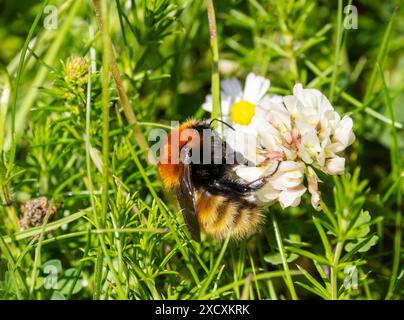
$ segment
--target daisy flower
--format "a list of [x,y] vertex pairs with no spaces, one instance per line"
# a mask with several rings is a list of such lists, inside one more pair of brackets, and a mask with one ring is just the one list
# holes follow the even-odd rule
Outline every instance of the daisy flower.
[[[252,132],[256,132],[253,125],[254,119],[260,111],[260,107],[257,106],[266,93],[270,86],[270,80],[252,73],[249,73],[246,78],[244,89],[243,90],[239,80],[235,78],[226,79],[221,81],[221,109],[224,120],[228,120],[230,119],[233,125],[238,126],[237,128],[243,130],[251,130]],[[208,112],[212,112],[212,99],[211,95],[207,95],[205,103],[201,106]]]
[[[238,79],[234,78],[223,80],[221,82],[221,104],[222,120],[228,123],[235,129],[234,131],[226,127],[224,129],[224,133],[226,140],[233,149],[243,154],[246,158],[254,163],[258,163],[256,151],[257,140],[259,141],[258,133],[256,129],[260,124],[265,115],[267,110],[261,107],[260,104],[270,86],[270,80],[250,72],[246,77],[244,89]],[[212,96],[208,95],[205,102],[202,106],[207,112],[212,112]],[[276,98],[267,98],[269,99],[277,99]]]

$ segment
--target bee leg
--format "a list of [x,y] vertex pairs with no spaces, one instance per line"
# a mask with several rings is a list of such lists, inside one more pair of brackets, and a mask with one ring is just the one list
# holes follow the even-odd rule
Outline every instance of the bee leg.
[[234,181],[227,179],[222,179],[218,180],[213,181],[213,187],[217,190],[225,194],[232,194],[236,193],[241,195],[254,191],[254,189],[250,188],[248,184],[245,184]]
[[241,195],[259,190],[261,188],[265,185],[270,177],[276,173],[279,167],[280,161],[277,165],[276,169],[272,172],[268,174],[264,175],[258,179],[246,184],[238,182],[225,178],[220,179],[213,182],[213,186],[215,189],[224,193],[237,193]]
[[259,189],[263,187],[267,182],[269,178],[273,176],[278,170],[280,165],[280,161],[279,161],[274,171],[259,178],[249,183],[248,186],[250,188],[254,191]]
[[265,177],[262,177],[247,184],[248,188],[250,188],[252,192],[253,191],[259,190],[261,188],[266,184],[267,180]]

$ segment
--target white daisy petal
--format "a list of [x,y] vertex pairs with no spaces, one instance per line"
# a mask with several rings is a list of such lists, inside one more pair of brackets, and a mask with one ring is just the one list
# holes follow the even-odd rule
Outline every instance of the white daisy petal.
[[221,89],[223,94],[233,99],[233,101],[236,101],[241,99],[243,95],[243,93],[241,85],[238,79],[234,78],[230,78],[232,79],[226,79],[221,81]]
[[246,78],[243,96],[243,99],[252,103],[256,104],[263,98],[267,91],[270,85],[270,80],[266,79],[263,77],[256,75],[253,73],[249,73]]
[[232,102],[231,98],[227,97],[222,97],[221,100],[221,108],[222,116],[227,116],[229,115],[232,104]]
[[[231,98],[226,96],[222,96],[221,99],[221,106],[222,116],[226,116],[230,113],[230,109],[232,104],[232,100]],[[212,103],[212,97],[211,95],[207,95],[206,98],[205,102],[202,104],[202,108],[206,111],[211,113],[213,108]]]
[[212,112],[212,97],[211,95],[207,95],[206,98],[205,102],[202,104],[202,108],[207,111],[210,112]]

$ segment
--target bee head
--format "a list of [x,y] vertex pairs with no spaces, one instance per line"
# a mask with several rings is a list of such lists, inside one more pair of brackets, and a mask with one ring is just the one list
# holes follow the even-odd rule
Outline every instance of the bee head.
[[185,122],[172,130],[171,134],[169,136],[160,156],[159,165],[159,172],[162,179],[163,183],[166,188],[172,188],[178,186],[180,182],[181,167],[184,165],[181,161],[181,150],[186,145],[191,148],[198,147],[201,141],[200,136],[201,129],[211,129],[210,124],[192,119]]

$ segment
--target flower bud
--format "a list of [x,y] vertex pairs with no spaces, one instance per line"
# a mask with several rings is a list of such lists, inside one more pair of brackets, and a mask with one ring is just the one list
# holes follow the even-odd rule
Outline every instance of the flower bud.
[[336,157],[328,159],[327,159],[325,163],[325,172],[331,175],[340,175],[344,173],[345,165],[345,158],[341,157]]

